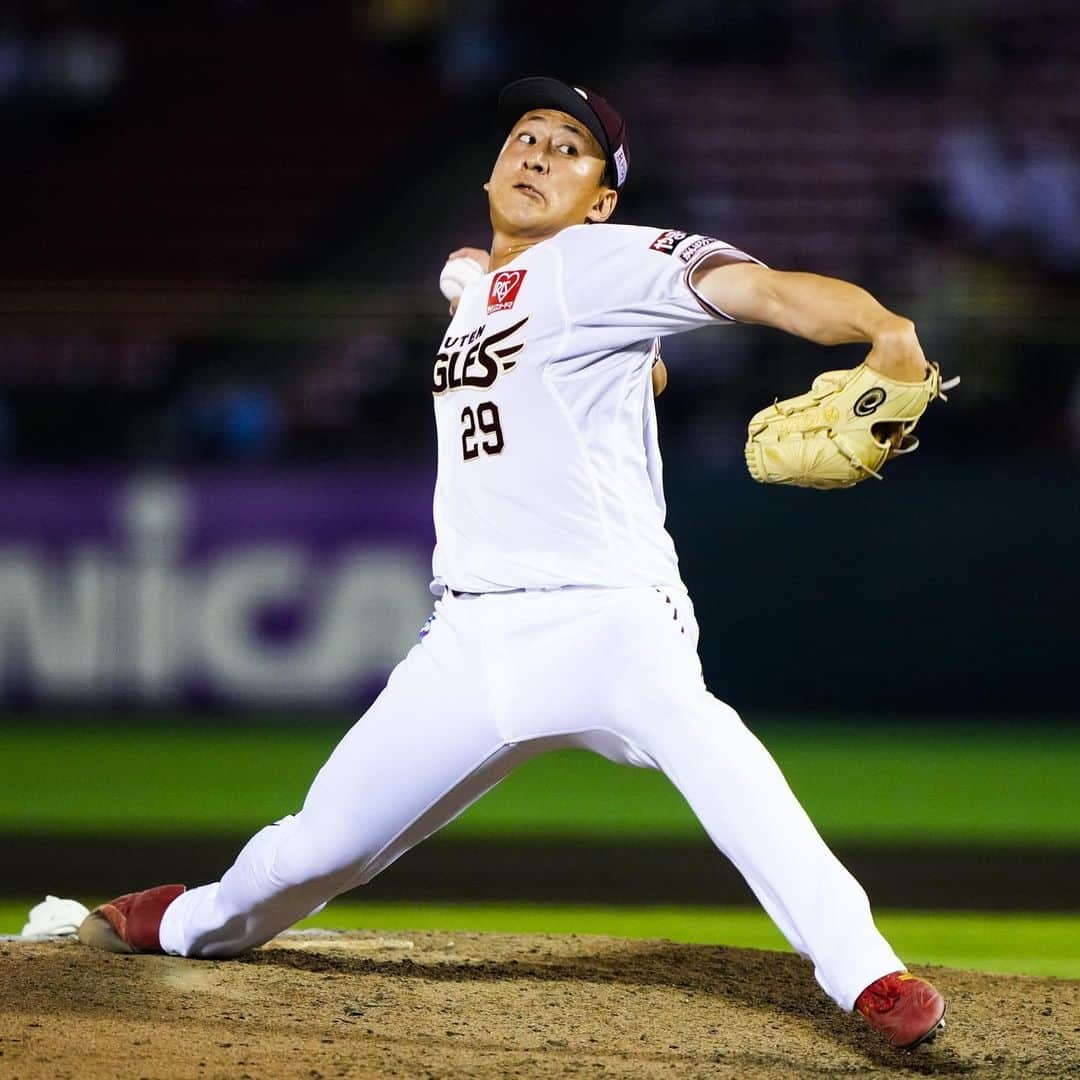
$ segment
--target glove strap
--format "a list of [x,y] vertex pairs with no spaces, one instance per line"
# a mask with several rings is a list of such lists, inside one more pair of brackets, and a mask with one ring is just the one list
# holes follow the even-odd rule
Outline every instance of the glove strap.
[[862,462],[854,452],[850,450],[842,436],[834,435],[829,436],[840,451],[849,461],[853,465],[879,480],[885,479],[881,474]]

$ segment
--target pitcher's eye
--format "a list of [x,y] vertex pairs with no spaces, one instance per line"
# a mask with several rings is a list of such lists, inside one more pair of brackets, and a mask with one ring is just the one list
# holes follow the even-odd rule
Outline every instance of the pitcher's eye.
[[570,144],[563,144],[558,148],[568,156],[576,156],[578,152],[577,148]]

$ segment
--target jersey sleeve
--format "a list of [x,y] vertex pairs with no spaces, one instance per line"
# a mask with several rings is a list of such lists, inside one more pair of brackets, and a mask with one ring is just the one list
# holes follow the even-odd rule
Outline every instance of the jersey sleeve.
[[734,321],[726,313],[708,303],[693,287],[689,277],[703,261],[760,262],[751,256],[720,239],[679,230],[603,224],[574,227],[561,235],[563,294],[567,317],[572,333],[605,332],[611,345],[681,332],[712,323]]

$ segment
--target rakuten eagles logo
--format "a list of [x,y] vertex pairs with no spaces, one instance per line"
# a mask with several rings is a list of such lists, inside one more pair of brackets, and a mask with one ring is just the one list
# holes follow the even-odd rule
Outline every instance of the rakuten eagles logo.
[[470,333],[463,335],[447,335],[434,364],[432,390],[433,394],[438,395],[461,388],[485,389],[493,385],[499,375],[511,371],[517,364],[512,358],[522,351],[526,344],[524,340],[512,340],[528,321],[528,316],[509,327],[494,333],[486,334],[486,325],[482,324]]

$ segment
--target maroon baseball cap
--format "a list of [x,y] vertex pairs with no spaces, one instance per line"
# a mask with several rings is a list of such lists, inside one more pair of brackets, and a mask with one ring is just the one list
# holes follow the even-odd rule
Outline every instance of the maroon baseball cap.
[[585,88],[574,86],[550,77],[529,77],[511,83],[500,92],[498,103],[498,117],[505,130],[510,130],[528,110],[546,108],[564,112],[582,122],[598,141],[614,174],[617,189],[621,189],[628,174],[628,154],[625,122],[613,107],[601,96]]

